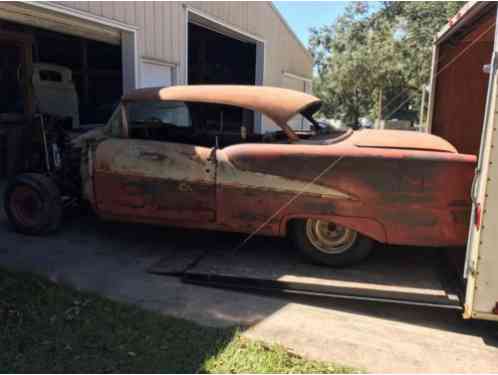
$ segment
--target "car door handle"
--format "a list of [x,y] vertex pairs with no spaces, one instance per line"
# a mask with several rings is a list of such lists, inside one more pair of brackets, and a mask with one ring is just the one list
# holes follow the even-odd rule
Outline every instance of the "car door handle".
[[139,153],[139,157],[142,159],[156,161],[161,161],[167,158],[166,157],[166,156],[162,154],[159,153],[142,151],[142,152]]

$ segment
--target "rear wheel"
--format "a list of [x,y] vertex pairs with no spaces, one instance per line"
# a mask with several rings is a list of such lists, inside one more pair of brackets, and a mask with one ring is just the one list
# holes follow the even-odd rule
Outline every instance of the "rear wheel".
[[62,204],[59,190],[56,184],[49,178],[40,174],[28,173],[17,176],[8,183],[5,193],[4,202],[6,214],[16,231],[26,234],[37,235],[42,235],[57,230],[60,225],[62,214]]
[[328,221],[313,219],[307,219],[305,220],[297,220],[291,223],[290,232],[290,236],[296,246],[302,254],[312,261],[316,263],[339,267],[353,265],[365,259],[371,252],[373,245],[373,240],[364,236],[352,229]]

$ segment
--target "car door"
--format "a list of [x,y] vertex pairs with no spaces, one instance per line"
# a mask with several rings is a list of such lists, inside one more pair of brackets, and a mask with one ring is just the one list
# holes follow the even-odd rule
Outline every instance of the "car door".
[[[171,222],[187,224],[191,222],[196,224],[215,221],[215,162],[212,149],[185,143],[164,141],[153,138],[165,138],[161,136],[162,126],[174,126],[181,129],[180,123],[170,116],[170,122],[152,125],[160,130],[155,136],[145,137],[138,132],[132,131],[135,123],[140,130],[143,125],[137,116],[128,122],[130,136],[123,138],[111,138],[99,144],[95,153],[94,184],[97,210],[104,216],[118,217],[123,220],[138,221]],[[159,116],[156,111],[153,117]],[[183,122],[186,114],[182,114]],[[175,129],[177,135],[179,129]],[[162,120],[166,117],[161,115]]]

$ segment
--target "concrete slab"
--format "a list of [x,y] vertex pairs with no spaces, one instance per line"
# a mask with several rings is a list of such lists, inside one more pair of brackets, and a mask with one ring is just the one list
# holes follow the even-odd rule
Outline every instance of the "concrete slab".
[[[498,372],[498,324],[464,320],[454,311],[396,305],[337,300],[325,300],[308,297],[280,298],[182,284],[178,278],[155,275],[146,272],[147,268],[159,261],[166,251],[182,251],[183,247],[198,244],[206,247],[222,244],[228,248],[238,243],[243,238],[237,235],[135,225],[99,223],[93,216],[67,220],[62,232],[48,237],[32,237],[15,234],[8,225],[4,214],[0,211],[0,265],[11,269],[35,272],[82,290],[92,291],[116,300],[137,304],[148,309],[214,326],[241,325],[247,336],[281,344],[296,352],[315,359],[326,360],[363,368],[371,372]],[[268,239],[269,243],[281,246],[281,239]]]
[[[303,257],[286,241],[269,241],[266,237],[254,238],[241,249],[219,249],[216,244],[199,258],[193,252],[191,258],[197,260],[185,269],[185,276],[182,280],[203,285],[216,285],[234,287],[250,290],[266,290],[279,289],[291,292],[307,292],[338,296],[350,296],[385,301],[386,299],[424,304],[434,304],[451,308],[462,309],[459,301],[456,277],[451,278],[444,252],[439,249],[386,246],[377,246],[371,256],[365,261],[353,267],[335,268],[313,264]],[[174,253],[165,257],[170,260],[165,268],[167,270],[175,257]],[[187,254],[197,249],[187,248],[182,254]],[[411,272],[405,271],[408,265]]]

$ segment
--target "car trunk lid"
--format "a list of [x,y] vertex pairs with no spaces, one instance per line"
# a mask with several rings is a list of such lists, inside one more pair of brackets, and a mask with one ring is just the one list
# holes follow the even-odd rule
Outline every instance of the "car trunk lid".
[[383,148],[403,149],[412,150],[433,151],[453,153],[457,153],[456,148],[447,141],[440,137],[429,134],[410,131],[392,130],[362,130],[354,133],[351,140],[354,145],[358,147]]

